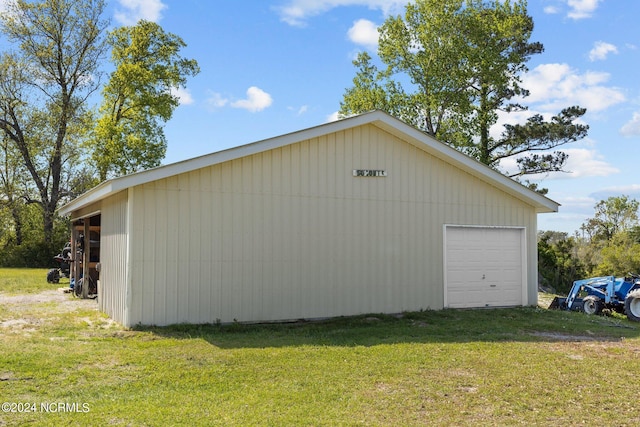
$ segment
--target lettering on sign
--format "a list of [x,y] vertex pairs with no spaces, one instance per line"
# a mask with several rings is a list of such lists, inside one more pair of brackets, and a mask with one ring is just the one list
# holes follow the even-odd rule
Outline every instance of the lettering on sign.
[[384,170],[367,170],[369,169],[362,170],[356,169],[354,170],[353,171],[353,176],[356,177],[386,177],[388,173]]

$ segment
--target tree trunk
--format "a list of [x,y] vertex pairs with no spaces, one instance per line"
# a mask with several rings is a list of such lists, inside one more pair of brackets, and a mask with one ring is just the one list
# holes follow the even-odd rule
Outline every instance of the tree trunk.
[[487,85],[483,83],[481,86],[480,97],[480,105],[478,113],[478,117],[480,138],[480,146],[479,161],[486,165],[490,165],[491,161],[491,156],[489,144],[489,122],[488,115],[489,111],[488,100],[488,92],[489,90]]
[[15,203],[11,203],[13,208],[11,208],[14,225],[16,240],[16,245],[20,246],[23,242],[23,233],[22,235],[23,224],[19,209]]
[[[44,239],[45,243],[50,245],[53,240],[54,218],[55,207],[53,212],[50,208],[44,207],[43,210],[43,223]],[[48,205],[43,205],[46,206]]]

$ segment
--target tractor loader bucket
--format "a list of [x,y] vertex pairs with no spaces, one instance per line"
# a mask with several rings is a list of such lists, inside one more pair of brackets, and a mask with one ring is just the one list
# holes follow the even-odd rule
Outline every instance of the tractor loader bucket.
[[560,304],[559,301],[560,301],[559,297],[556,296],[552,301],[548,308],[549,309],[558,309],[560,308]]
[[[557,309],[566,310],[568,309],[567,304],[568,297],[555,297],[552,301],[548,308],[549,309]],[[574,303],[572,310],[577,311],[578,311],[581,306],[582,299],[577,299]]]

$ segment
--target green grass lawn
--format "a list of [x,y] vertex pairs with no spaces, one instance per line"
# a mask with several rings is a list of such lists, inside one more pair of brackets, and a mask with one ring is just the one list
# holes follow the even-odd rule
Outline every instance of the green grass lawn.
[[55,289],[61,287],[69,286],[69,279],[62,278],[59,284],[50,284],[46,282],[47,270],[39,269],[26,269],[0,268],[0,292],[11,295],[20,294],[29,294],[41,292],[45,290]]
[[0,412],[0,426],[35,425],[155,426],[174,425],[367,426],[462,425],[639,425],[640,417],[635,401],[640,391],[640,325],[620,317],[598,317],[533,308],[408,313],[401,317],[372,315],[321,322],[272,325],[219,325],[124,329],[97,311],[95,302],[53,292],[44,280],[46,271],[16,270],[8,274],[0,269],[0,402],[35,405],[36,412]]

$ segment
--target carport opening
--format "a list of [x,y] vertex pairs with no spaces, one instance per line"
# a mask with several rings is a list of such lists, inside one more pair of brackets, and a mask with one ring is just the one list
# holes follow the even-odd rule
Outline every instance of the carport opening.
[[73,258],[71,266],[71,278],[73,291],[76,296],[84,298],[95,298],[98,294],[98,285],[100,265],[100,244],[101,214],[95,215],[73,221],[71,237],[71,247],[75,249],[75,255]]

